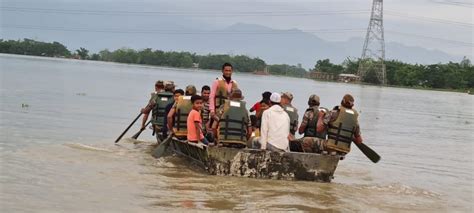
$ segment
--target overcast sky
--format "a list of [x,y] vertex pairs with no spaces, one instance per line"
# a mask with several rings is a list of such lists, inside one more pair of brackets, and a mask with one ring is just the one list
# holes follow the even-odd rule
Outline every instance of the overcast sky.
[[[372,0],[261,0],[257,1],[245,0],[151,0],[33,0],[0,0],[1,14],[0,19],[2,27],[0,33],[1,37],[23,36],[41,35],[41,30],[11,28],[11,26],[26,25],[40,28],[45,27],[80,28],[89,29],[121,27],[121,23],[116,16],[134,17],[134,21],[138,19],[175,20],[177,25],[187,25],[188,28],[194,26],[198,29],[204,25],[211,29],[222,29],[236,23],[258,24],[277,29],[289,29],[296,28],[304,31],[311,32],[324,39],[335,41],[346,40],[352,37],[364,37],[370,16]],[[409,45],[441,50],[454,55],[469,55],[472,59],[473,51],[473,10],[474,4],[472,0],[385,0],[384,5],[384,16],[385,38],[387,42],[394,41]],[[101,21],[91,22],[91,18]],[[17,33],[8,33],[13,30]]]

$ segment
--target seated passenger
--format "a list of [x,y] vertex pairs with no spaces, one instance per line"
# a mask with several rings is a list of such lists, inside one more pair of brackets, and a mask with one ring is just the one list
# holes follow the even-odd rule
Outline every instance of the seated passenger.
[[242,101],[243,98],[241,90],[237,88],[231,90],[230,100],[225,100],[224,104],[216,111],[216,117],[214,118],[218,124],[218,134],[217,139],[219,143],[225,146],[242,147],[242,148],[247,146],[247,141],[251,134],[251,125],[248,113],[246,109],[246,102]]
[[[175,102],[176,103],[178,101],[179,97],[184,95],[184,91],[182,89],[178,89],[173,92],[173,102],[169,103],[165,108],[165,115],[168,115],[172,108]],[[164,119],[163,124],[162,132],[163,138],[167,138],[170,130],[168,128],[168,118]],[[171,126],[175,125],[174,124],[174,117],[172,120]]]
[[325,109],[319,107],[320,103],[320,98],[314,94],[309,97],[308,103],[309,107],[304,114],[302,122],[299,128],[299,133],[302,134],[304,133],[304,137],[296,142],[300,144],[294,144],[295,142],[292,143],[292,151],[299,151],[315,153],[319,153],[323,151],[323,144],[327,134],[323,131],[319,132],[317,130],[318,123],[322,125],[325,113]]
[[178,100],[174,104],[172,108],[168,114],[168,127],[177,138],[182,139],[186,139],[187,133],[187,118],[192,108],[191,96],[196,95],[196,88],[192,85],[188,85],[185,92],[185,96],[180,96]]
[[298,129],[298,121],[299,117],[298,114],[298,110],[294,107],[293,107],[291,103],[293,99],[293,95],[289,92],[283,92],[281,96],[281,105],[283,108],[287,113],[290,118],[290,131],[289,140],[294,140],[295,138],[295,134]]
[[270,96],[271,96],[271,92],[265,91],[266,92],[262,93],[262,100],[256,103],[251,107],[249,111],[252,112],[256,111],[257,113],[260,109],[261,103],[265,101],[265,100],[269,100]]
[[197,143],[201,142],[207,145],[209,143],[206,139],[203,134],[202,127],[202,120],[200,111],[202,110],[203,104],[203,100],[201,96],[197,95],[193,95],[191,98],[192,108],[187,118],[187,140],[190,142]]
[[206,134],[210,128],[209,126],[210,124],[210,117],[209,102],[210,88],[208,85],[204,85],[201,90],[201,96],[203,99],[203,107],[201,111],[201,116],[203,120],[203,128],[204,134]]
[[261,149],[280,152],[289,152],[289,142],[288,137],[290,133],[290,119],[288,115],[280,105],[281,97],[279,93],[272,93],[270,99],[271,103],[271,107],[263,113],[262,117],[261,134],[259,142],[260,142]]
[[324,125],[320,129],[318,125],[318,131],[324,131],[326,126],[328,138],[325,147],[328,152],[340,154],[344,155],[350,152],[351,141],[359,144],[363,142],[358,121],[358,112],[353,108],[354,104],[354,98],[350,94],[346,94],[341,101],[341,105],[337,106],[324,117]]

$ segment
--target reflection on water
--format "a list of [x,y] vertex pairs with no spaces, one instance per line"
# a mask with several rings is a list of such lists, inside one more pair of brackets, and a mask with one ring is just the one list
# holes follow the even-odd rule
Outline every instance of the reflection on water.
[[[360,211],[472,211],[473,178],[472,160],[473,146],[473,97],[466,94],[366,86],[320,82],[302,79],[236,74],[236,78],[243,89],[248,106],[258,100],[262,91],[292,91],[295,96],[294,104],[301,112],[305,110],[306,98],[313,93],[319,94],[323,106],[330,108],[338,103],[345,93],[352,93],[356,99],[356,108],[362,113],[360,121],[365,142],[382,156],[381,163],[373,164],[355,148],[338,166],[333,183],[329,184],[295,181],[276,181],[229,177],[209,176],[198,167],[179,157],[171,156],[156,160],[149,155],[153,138],[148,130],[140,138],[143,142],[127,139],[114,146],[113,141],[146,102],[155,79],[173,79],[181,88],[190,83],[200,87],[203,83],[210,84],[216,73],[134,66],[94,62],[0,55],[0,205],[3,212],[60,211],[82,211],[145,212],[173,210],[245,210]],[[140,127],[134,126],[128,135],[132,135]]]

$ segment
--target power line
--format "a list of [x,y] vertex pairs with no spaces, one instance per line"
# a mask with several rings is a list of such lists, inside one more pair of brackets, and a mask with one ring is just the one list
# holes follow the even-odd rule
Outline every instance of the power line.
[[[88,15],[111,16],[175,16],[209,17],[252,17],[256,16],[267,17],[276,17],[280,16],[284,17],[291,16],[295,17],[300,16],[322,16],[337,15],[360,14],[368,14],[370,10],[343,10],[321,11],[298,11],[294,10],[282,11],[240,11],[236,12],[202,11],[198,12],[192,11],[135,11],[115,10],[117,11],[109,10],[89,10],[67,9],[36,8],[14,7],[0,7],[1,11],[18,12],[44,13],[49,14],[53,13],[57,14],[78,15]],[[454,25],[464,27],[474,27],[474,24],[465,22],[461,22],[444,19],[406,14],[388,10],[385,12],[387,15],[425,22]]]
[[79,15],[121,16],[125,15],[144,16],[187,16],[210,17],[229,17],[240,16],[238,17],[247,16],[309,16],[328,15],[351,14],[363,14],[371,11],[365,10],[345,10],[323,11],[246,11],[230,12],[202,11],[198,12],[192,11],[127,11],[119,10],[115,11],[109,10],[93,10],[61,9],[39,8],[8,7],[0,7],[0,9],[4,11],[19,12],[48,13],[68,14]]
[[[192,30],[156,29],[129,29],[125,30],[122,28],[102,28],[98,29],[86,28],[71,28],[48,26],[18,25],[0,25],[3,28],[34,30],[55,31],[77,32],[98,33],[134,34],[147,34],[170,35],[225,35],[229,34],[250,35],[281,35],[288,34],[311,33],[329,33],[327,34],[336,33],[361,33],[367,30],[363,28],[331,29],[310,29],[302,31],[298,30],[273,30],[249,31],[217,30]],[[474,43],[460,41],[441,38],[421,35],[401,32],[389,30],[385,30],[385,32],[398,35],[426,40],[427,39],[449,43],[461,46],[474,46]]]
[[364,30],[363,28],[357,29],[315,29],[306,31],[294,30],[265,30],[247,31],[221,30],[208,30],[210,31],[199,30],[191,31],[187,30],[159,29],[161,30],[147,29],[148,30],[140,29],[135,29],[125,30],[121,29],[105,28],[98,29],[84,28],[69,28],[59,27],[43,26],[21,25],[1,25],[2,28],[31,29],[41,30],[60,31],[86,32],[109,33],[139,34],[204,34],[270,34],[288,34],[311,33],[337,33],[356,32],[360,32]]
[[400,17],[408,19],[423,21],[431,22],[436,23],[445,24],[454,25],[471,28],[474,27],[474,24],[470,23],[453,21],[444,19],[435,18],[423,16],[410,15],[410,14],[396,12],[394,11],[386,10],[385,13],[387,15]]
[[386,32],[387,32],[404,36],[412,37],[416,37],[424,39],[428,39],[437,41],[441,41],[446,43],[457,44],[461,46],[474,46],[474,43],[460,41],[447,39],[441,38],[415,34],[399,32],[395,31],[386,30]]
[[474,8],[474,4],[473,3],[463,2],[454,1],[448,0],[436,1],[438,0],[431,0],[431,2],[439,4],[441,4],[455,6],[463,7],[468,8]]

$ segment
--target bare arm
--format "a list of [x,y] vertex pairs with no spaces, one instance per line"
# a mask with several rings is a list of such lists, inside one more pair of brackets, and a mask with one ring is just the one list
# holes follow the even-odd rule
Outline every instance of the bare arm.
[[247,136],[246,134],[247,140],[250,139],[250,138],[252,134],[253,129],[252,128],[251,126],[247,127]]
[[251,112],[255,111],[255,109],[253,105],[249,110],[249,112]]
[[212,116],[214,114],[216,109],[215,108],[215,99],[217,87],[218,82],[216,81],[218,80],[214,81],[211,87],[211,90],[209,98],[209,109]]
[[201,140],[200,136],[201,134],[201,126],[200,122],[196,121],[194,121],[196,134],[198,138],[198,142],[202,141]]
[[141,109],[142,114],[143,112],[143,117],[141,127],[141,129],[144,129],[148,118],[151,111],[155,105],[152,101],[153,100],[150,100],[146,107]]
[[142,130],[146,128],[145,126],[149,116],[149,113],[144,113],[143,116],[141,127]]
[[167,123],[168,129],[169,131],[173,131],[173,117],[175,113],[175,108],[171,108],[171,109],[167,116]]
[[307,113],[305,113],[301,124],[300,125],[300,126],[298,130],[299,134],[303,134],[305,131],[308,121],[308,117]]

